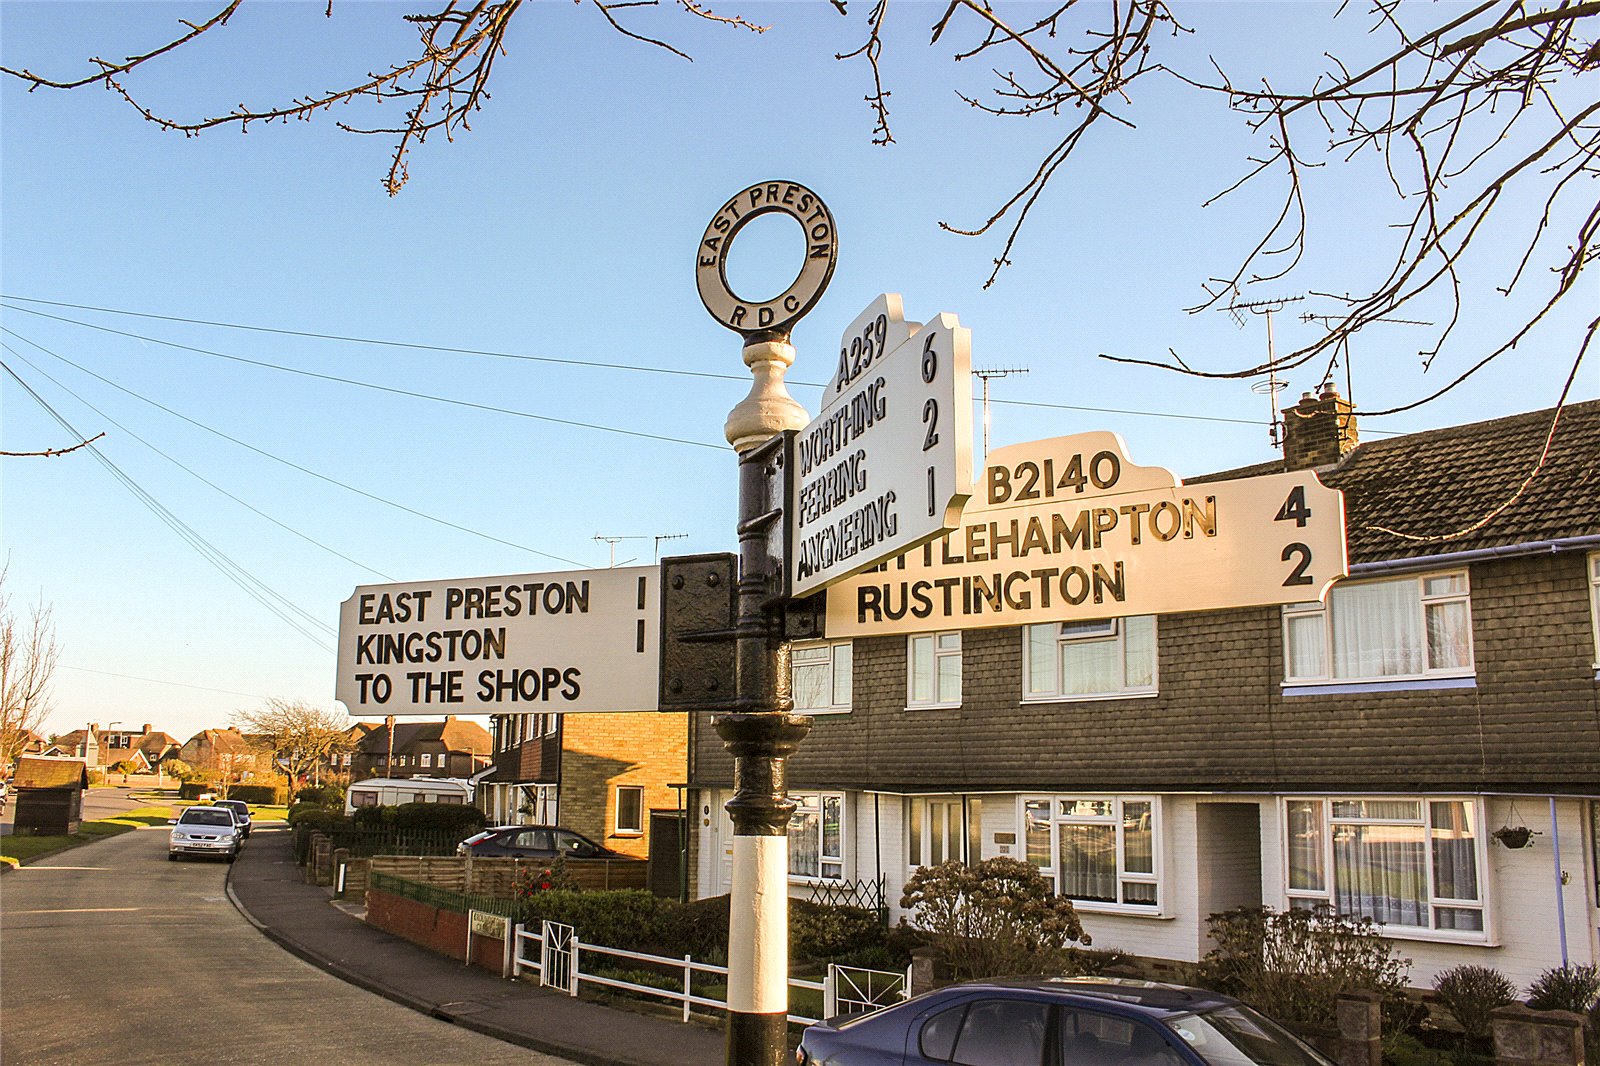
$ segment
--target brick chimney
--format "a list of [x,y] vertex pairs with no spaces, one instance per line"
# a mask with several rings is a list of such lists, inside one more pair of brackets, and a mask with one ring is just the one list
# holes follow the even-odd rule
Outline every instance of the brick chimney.
[[142,726],[141,735],[149,735],[152,731],[152,723],[144,723]]
[[1284,463],[1286,470],[1315,468],[1335,464],[1359,444],[1353,404],[1340,396],[1332,383],[1324,382],[1319,396],[1306,391],[1298,404],[1285,410],[1283,416]]

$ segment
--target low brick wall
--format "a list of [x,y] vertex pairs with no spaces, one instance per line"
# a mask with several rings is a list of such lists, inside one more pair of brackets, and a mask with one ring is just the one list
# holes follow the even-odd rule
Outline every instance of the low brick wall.
[[[360,873],[364,879],[366,869],[465,894],[512,899],[519,870],[526,870],[536,874],[549,866],[548,862],[511,858],[474,858],[455,856],[378,856],[369,860],[369,866]],[[647,862],[600,860],[570,860],[565,864],[569,874],[579,887],[587,890],[642,889],[647,886]],[[349,881],[358,860],[352,860],[347,871],[347,894],[354,894]]]
[[[459,961],[465,961],[468,918],[466,914],[439,908],[369,887],[366,892],[366,919],[369,924],[423,947]],[[502,939],[474,935],[471,963],[499,975],[502,969],[504,943]]]

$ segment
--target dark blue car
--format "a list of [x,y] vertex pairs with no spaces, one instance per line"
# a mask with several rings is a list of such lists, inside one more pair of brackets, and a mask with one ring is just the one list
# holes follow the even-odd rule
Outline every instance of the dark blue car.
[[866,1016],[826,1021],[808,1027],[795,1055],[799,1066],[1332,1066],[1332,1062],[1254,1010],[1227,996],[1184,986],[1109,978],[1074,977],[992,980],[949,986]]

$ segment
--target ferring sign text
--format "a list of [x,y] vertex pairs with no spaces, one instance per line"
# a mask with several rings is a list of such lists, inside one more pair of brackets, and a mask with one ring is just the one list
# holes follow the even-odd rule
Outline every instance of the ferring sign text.
[[[732,197],[715,213],[700,243],[696,267],[697,289],[708,312],[721,324],[747,337],[758,334],[787,335],[791,327],[815,305],[831,279],[837,260],[837,233],[833,217],[819,196],[800,184],[784,181],[756,183]],[[743,299],[732,291],[726,276],[727,257],[737,233],[751,220],[772,212],[786,213],[799,224],[805,237],[806,256],[794,281],[778,296],[759,302]]]

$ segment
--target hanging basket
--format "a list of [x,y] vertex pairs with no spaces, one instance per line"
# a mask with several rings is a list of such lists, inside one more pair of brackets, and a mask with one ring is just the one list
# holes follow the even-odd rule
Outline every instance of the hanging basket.
[[1492,836],[1504,847],[1514,850],[1521,849],[1529,846],[1532,842],[1533,831],[1525,826],[1503,826],[1493,832]]

